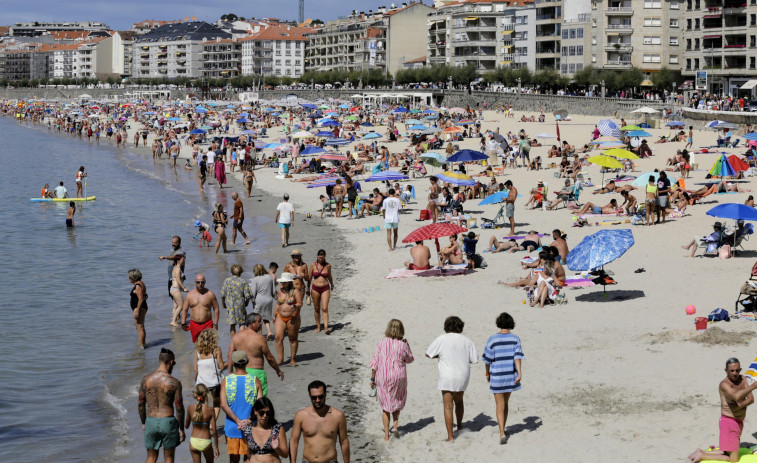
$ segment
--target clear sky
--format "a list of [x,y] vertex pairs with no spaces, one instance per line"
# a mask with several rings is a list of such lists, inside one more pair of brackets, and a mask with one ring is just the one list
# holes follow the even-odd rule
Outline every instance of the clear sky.
[[[253,17],[274,17],[284,20],[297,19],[299,0],[123,0],[119,1],[107,0],[0,0],[0,25],[9,25],[16,22],[39,21],[83,21],[88,20],[104,22],[112,28],[120,30],[128,29],[132,23],[147,19],[163,20],[197,16],[198,20],[214,21],[223,14],[232,13],[246,18]],[[375,10],[380,6],[390,6],[392,1],[376,0],[305,0],[305,18],[328,20],[349,15],[354,8],[361,11]],[[397,6],[411,0],[393,1]],[[425,4],[432,4],[433,0],[425,0]]]

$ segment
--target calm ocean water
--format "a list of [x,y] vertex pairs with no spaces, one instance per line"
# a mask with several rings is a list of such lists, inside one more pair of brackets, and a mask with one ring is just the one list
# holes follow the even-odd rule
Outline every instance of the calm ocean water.
[[[262,252],[276,244],[276,236],[261,236],[260,225],[271,221],[270,210],[258,218],[248,205],[245,227],[249,235],[257,237],[252,246],[240,252],[216,256],[193,240],[195,218],[210,222],[211,204],[218,201],[231,206],[231,189],[212,186],[201,196],[194,174],[168,167],[165,160],[155,165],[150,157],[49,133],[42,127],[23,127],[10,120],[0,118],[0,156],[6,173],[0,183],[0,217],[7,233],[0,243],[0,255],[5,260],[0,301],[0,381],[4,393],[0,405],[0,462],[145,461],[137,412],[137,389],[142,376],[156,368],[159,348],[166,345],[177,353],[179,362],[173,373],[183,381],[185,402],[191,403],[192,345],[187,333],[169,329],[171,304],[166,291],[167,265],[156,258],[169,252],[171,235],[181,235],[188,258],[186,269],[189,283],[197,271],[205,271],[209,289],[218,292],[229,265],[238,262],[250,271]],[[98,200],[77,206],[74,229],[65,229],[67,203],[30,203],[45,183],[55,186],[62,179],[72,196],[75,192],[74,173],[83,164],[89,174],[87,192]],[[146,323],[148,350],[138,350],[129,303],[130,284],[126,275],[129,268],[140,268],[149,293]],[[177,452],[178,462],[190,459],[185,444]],[[221,346],[227,346],[228,334],[221,330]]]

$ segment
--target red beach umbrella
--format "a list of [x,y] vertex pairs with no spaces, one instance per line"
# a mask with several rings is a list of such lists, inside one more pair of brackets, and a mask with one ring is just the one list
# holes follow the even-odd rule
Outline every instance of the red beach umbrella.
[[728,161],[736,172],[749,170],[749,165],[736,155],[732,155],[728,157]]
[[409,243],[434,239],[435,241],[437,253],[440,253],[440,246],[437,238],[450,236],[461,233],[467,232],[468,230],[458,225],[450,223],[434,223],[422,227],[412,232],[401,241],[404,243]]

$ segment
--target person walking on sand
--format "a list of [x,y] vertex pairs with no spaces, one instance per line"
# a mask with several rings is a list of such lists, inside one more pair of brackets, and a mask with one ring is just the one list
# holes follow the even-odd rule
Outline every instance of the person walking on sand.
[[524,358],[519,337],[510,333],[515,326],[513,318],[507,313],[503,312],[496,318],[496,326],[501,330],[488,338],[482,357],[486,370],[486,378],[489,383],[489,389],[494,395],[497,419],[499,427],[499,445],[507,444],[508,436],[506,432],[506,423],[508,415],[510,393],[521,389],[522,369],[522,359]]
[[242,227],[243,227],[244,217],[244,207],[242,201],[237,192],[232,193],[232,199],[234,200],[233,219],[233,228],[231,244],[235,245],[236,236],[238,230],[242,236],[245,240],[245,244],[249,246],[250,241]]
[[413,362],[414,358],[408,342],[404,337],[404,327],[401,321],[395,318],[389,321],[385,333],[385,337],[380,340],[370,363],[371,373],[371,389],[377,389],[379,402],[382,410],[382,419],[384,430],[384,440],[389,440],[390,434],[390,414],[393,419],[393,436],[399,439],[398,420],[400,412],[405,407],[407,396],[407,378],[406,365]]
[[280,365],[284,363],[284,335],[286,334],[289,339],[291,357],[289,365],[295,366],[298,347],[299,330],[301,325],[301,319],[300,314],[303,303],[304,293],[296,290],[293,284],[295,277],[292,273],[284,272],[278,280],[280,287],[276,295],[277,303],[274,328],[275,332],[275,343],[277,354],[277,358]]
[[464,323],[458,316],[449,316],[444,323],[444,334],[436,338],[425,352],[426,357],[439,360],[438,365],[439,374],[438,389],[442,391],[445,424],[447,432],[447,442],[452,442],[454,438],[453,429],[453,410],[455,415],[458,432],[462,429],[463,424],[464,406],[463,397],[470,378],[470,364],[478,362],[478,356],[475,346],[471,340],[462,334]]
[[183,305],[181,316],[181,325],[185,326],[188,313],[191,315],[189,330],[192,336],[192,342],[196,343],[199,334],[206,329],[214,328],[218,330],[218,322],[220,318],[220,311],[217,299],[214,293],[206,288],[206,280],[203,274],[199,273],[195,278],[195,282],[196,288],[188,293]]
[[159,455],[160,446],[164,448],[164,463],[174,463],[175,447],[185,440],[185,434],[180,424],[184,422],[185,412],[182,395],[182,383],[171,375],[172,370],[176,363],[174,354],[170,349],[162,348],[159,357],[159,366],[156,371],[145,376],[139,386],[138,408],[144,434],[144,441],[147,452],[146,463],[156,463]]
[[387,240],[389,251],[393,251],[396,247],[398,238],[398,233],[399,213],[401,206],[401,201],[396,196],[396,192],[394,188],[390,188],[388,191],[388,196],[385,198],[381,207],[382,216],[384,217]]
[[729,357],[725,366],[726,378],[719,383],[719,392],[721,408],[721,416],[719,422],[720,433],[718,450],[706,450],[698,449],[688,457],[692,462],[697,463],[703,460],[709,460],[735,462],[739,461],[739,450],[747,407],[755,401],[752,393],[757,387],[757,382],[747,383],[746,377],[740,374],[741,370],[739,359]]
[[221,407],[226,415],[226,423],[224,427],[230,463],[239,463],[241,455],[248,461],[248,445],[241,430],[246,426],[250,426],[252,409],[256,400],[262,397],[262,389],[260,381],[257,377],[247,374],[246,369],[248,362],[247,354],[243,351],[234,351],[231,358],[234,370],[221,383]]
[[688,136],[687,139],[687,143],[684,148],[685,149],[692,149],[693,147],[693,126],[689,126]]
[[198,165],[199,169],[200,189],[204,191],[204,185],[207,179],[208,163],[208,155],[203,155]]
[[256,179],[253,169],[249,168],[245,170],[244,177],[244,182],[246,189],[247,194],[247,198],[251,198],[251,192],[253,184]]
[[229,356],[235,351],[243,351],[247,354],[248,360],[248,364],[246,368],[247,373],[256,377],[260,380],[262,391],[262,396],[268,396],[268,389],[267,374],[264,368],[264,359],[271,366],[282,381],[284,380],[284,374],[273,355],[269,350],[266,337],[260,334],[263,322],[259,313],[249,313],[246,319],[247,327],[233,334],[229,345]]
[[183,304],[183,293],[188,292],[188,289],[183,285],[184,276],[182,272],[182,268],[185,262],[185,257],[182,253],[178,259],[174,261],[170,290],[169,290],[173,303],[172,317],[170,325],[175,327],[179,327],[179,321]]
[[278,223],[281,230],[282,247],[286,247],[289,245],[290,229],[294,223],[294,207],[289,201],[289,193],[284,193],[282,202],[278,204],[275,220]]
[[138,334],[138,340],[140,348],[145,349],[146,334],[144,325],[146,312],[148,308],[146,301],[148,297],[146,291],[145,285],[142,281],[142,273],[137,269],[132,269],[128,271],[128,276],[130,283],[134,285],[130,293],[130,306],[132,310],[136,329]]
[[303,435],[304,443],[302,458],[302,462],[336,462],[338,457],[336,445],[338,440],[340,444],[343,463],[350,463],[350,447],[345,416],[343,412],[326,404],[327,386],[321,381],[317,380],[308,384],[308,392],[312,405],[297,412],[294,419],[289,445],[292,462],[297,461],[300,436]]
[[252,312],[260,314],[266,326],[267,334],[265,339],[273,341],[274,337],[270,327],[274,320],[274,296],[276,293],[274,276],[267,272],[262,264],[256,264],[253,268],[254,278],[250,281],[250,285],[252,297]]
[[329,318],[329,304],[331,291],[335,289],[333,280],[331,264],[326,261],[326,251],[322,249],[317,252],[316,262],[311,265],[309,275],[307,279],[307,294],[312,295],[312,299],[314,310],[314,316],[316,327],[316,333],[321,331],[321,318],[323,318],[323,323],[325,334],[328,335],[331,333],[328,326]]
[[69,206],[67,211],[66,226],[68,228],[73,228],[74,226],[74,217],[76,210],[76,206],[74,201],[70,201]]
[[193,396],[198,403],[189,406],[187,410],[186,421],[184,427],[188,430],[192,425],[192,431],[190,439],[190,454],[194,463],[200,463],[203,454],[207,463],[214,463],[214,458],[220,455],[218,443],[218,435],[216,431],[216,415],[211,407],[207,405],[208,397],[208,388],[203,384],[197,384],[193,390]]
[[510,228],[510,236],[515,235],[515,225],[514,214],[515,206],[514,206],[518,193],[511,180],[507,180],[504,184],[505,188],[508,190],[508,195],[505,199],[505,217],[509,218]]
[[230,334],[236,332],[236,325],[243,326],[246,324],[246,308],[252,297],[251,289],[248,282],[240,277],[244,271],[241,265],[233,264],[230,269],[232,276],[224,280],[221,291],[221,306],[227,310],[227,321],[230,327]]
[[215,253],[217,254],[222,245],[224,253],[228,253],[226,245],[227,238],[226,229],[228,221],[228,217],[221,203],[215,203],[215,210],[212,215],[214,228],[217,234],[217,242],[215,246]]

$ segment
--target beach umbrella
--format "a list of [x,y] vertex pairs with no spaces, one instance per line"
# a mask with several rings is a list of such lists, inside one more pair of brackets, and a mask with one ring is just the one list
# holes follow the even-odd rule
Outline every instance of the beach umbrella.
[[374,132],[370,132],[363,136],[363,139],[375,139],[380,138],[383,136],[379,134]]
[[197,107],[196,109],[195,107],[195,112],[200,113],[206,113],[209,111],[206,108],[202,107]]
[[320,126],[335,127],[343,125],[337,121],[329,119],[330,120],[325,121],[319,125],[322,125]]
[[166,120],[170,121],[175,122],[181,121],[181,118],[177,117],[171,117]]
[[143,115],[155,115],[156,113],[152,111],[146,111],[148,112],[144,112]]
[[575,271],[590,271],[595,270],[621,257],[634,243],[634,238],[631,229],[606,229],[585,237],[581,242],[570,251],[567,257],[568,269]]
[[738,203],[726,203],[724,204],[720,204],[707,211],[706,214],[710,216],[727,219],[740,220],[757,221],[757,210],[753,207]]
[[350,106],[346,104],[342,104],[338,106],[338,108],[343,109],[350,109]]
[[422,121],[421,121],[417,119],[410,119],[405,122],[406,125],[422,124]]
[[425,114],[436,114],[439,112],[432,109],[427,109],[422,112]]
[[608,155],[620,159],[640,159],[637,155],[630,151],[625,149],[612,148],[607,150],[603,152],[604,155]]
[[752,133],[748,133],[743,136],[746,140],[756,141],[757,139],[757,132],[750,132]]
[[644,186],[648,185],[650,176],[654,179],[656,183],[659,177],[659,172],[647,172],[637,177],[632,183],[633,186]]
[[320,131],[315,134],[316,137],[326,138],[330,138],[335,136],[334,135],[332,132],[328,131]]
[[244,118],[237,119],[236,122],[237,123],[249,123],[250,121],[249,119],[242,117]]
[[749,170],[750,166],[740,158],[736,155],[728,156],[728,162],[733,168],[737,172],[745,171]]
[[718,158],[713,166],[709,172],[712,177],[734,177],[738,174],[731,165],[725,155],[721,154],[720,158]]
[[627,125],[622,127],[621,126],[620,130],[625,131],[631,131],[642,130],[641,127],[640,127],[636,125]]
[[317,109],[317,106],[313,104],[303,104],[301,105],[303,108],[312,109]]
[[621,141],[616,137],[610,136],[601,136],[596,139],[591,141],[590,144],[600,144],[610,142],[617,142]]
[[544,139],[551,138],[556,138],[556,135],[555,135],[548,133],[540,133],[536,135],[536,138],[540,138]]
[[450,114],[461,113],[465,113],[466,111],[466,110],[460,107],[454,107],[447,110]]
[[246,130],[239,133],[242,135],[255,135],[257,132],[254,130]]
[[409,110],[407,108],[401,107],[399,107],[395,109],[392,111],[395,113],[407,113]]
[[464,174],[457,172],[446,171],[438,175],[437,174],[437,178],[443,182],[461,186],[472,186],[476,185],[476,181],[475,181],[470,177]]
[[205,130],[201,129],[195,129],[189,132],[191,134],[205,134],[206,132]]
[[665,126],[670,127],[682,127],[686,125],[683,122],[679,121],[671,121],[667,123],[666,122]]
[[615,142],[602,142],[599,146],[600,149],[625,148],[626,144],[622,142],[618,141],[613,141]]
[[215,127],[205,125],[198,128],[200,128],[200,129],[204,130],[208,131],[206,130],[211,130]]
[[426,134],[433,134],[440,133],[442,130],[440,128],[436,127],[430,127],[428,128],[421,133]]
[[279,143],[270,143],[263,146],[262,149],[274,149],[280,147],[278,146],[283,146]]
[[314,136],[313,134],[307,131],[301,131],[297,132],[290,137],[298,139],[306,138],[310,138]]
[[499,191],[485,197],[478,205],[484,205],[495,204],[501,202],[508,196],[509,192],[506,190],[502,191]]
[[628,133],[627,131],[626,136],[631,137],[650,137],[653,135],[643,130],[634,130],[629,132]]
[[326,152],[326,150],[320,147],[316,146],[309,146],[299,153],[301,154],[299,155],[305,155],[318,154]]
[[470,120],[460,120],[462,121],[457,121],[456,125],[465,126],[474,124],[474,121]]
[[345,145],[351,143],[350,140],[342,138],[331,138],[324,143],[327,145],[334,146]]
[[437,253],[441,252],[438,238],[451,236],[467,232],[468,230],[458,225],[450,223],[433,223],[419,228],[413,231],[402,240],[403,243],[412,243],[422,241],[431,240],[435,241]]
[[428,152],[420,155],[420,160],[425,163],[438,167],[447,162],[446,156],[439,153]]
[[727,121],[718,120],[714,120],[710,122],[709,122],[706,124],[705,125],[706,128],[713,128],[718,125],[721,124],[725,123]]
[[321,154],[323,155],[319,156],[319,160],[326,161],[347,161],[350,159],[345,155],[333,152],[326,152],[326,154]]
[[344,119],[348,121],[354,121],[358,120],[358,117],[353,115],[348,115],[350,116],[346,116]]
[[565,119],[568,115],[568,111],[562,108],[561,108],[554,111],[553,114],[556,118],[563,119]]
[[437,119],[437,116],[435,115],[432,115],[424,117],[425,120],[433,120]]
[[653,108],[647,107],[642,107],[635,110],[631,111],[631,113],[646,114],[655,114],[659,112],[658,110]]
[[620,138],[620,131],[616,123],[609,119],[602,119],[597,123],[597,127],[602,135],[615,137],[616,138]]
[[459,133],[463,131],[464,129],[460,127],[454,126],[452,127],[450,127],[443,130],[442,133],[448,133],[446,134],[453,133]]
[[362,127],[374,127],[374,124],[373,124],[369,122],[364,122],[359,125]]
[[[592,163],[600,166],[604,168],[619,169],[623,167],[623,164],[617,159],[613,157],[604,155],[598,155],[588,158],[588,161]],[[604,184],[604,177],[605,169],[602,169],[602,184]]]
[[331,109],[331,107],[327,105],[322,105],[317,108],[323,110],[327,109]]
[[343,180],[343,177],[325,177],[316,180],[312,182],[310,182],[306,188],[314,188],[331,186],[336,185],[336,182],[338,179]]
[[387,171],[383,171],[370,176],[365,181],[391,181],[406,180],[410,177],[399,172],[388,170]]
[[420,130],[422,131],[427,130],[430,128],[426,126],[421,124],[417,124],[409,127],[408,126],[408,130]]
[[464,149],[459,151],[453,155],[447,158],[447,162],[451,163],[458,162],[471,162],[484,160],[489,159],[487,155],[481,152],[473,150],[468,149]]

